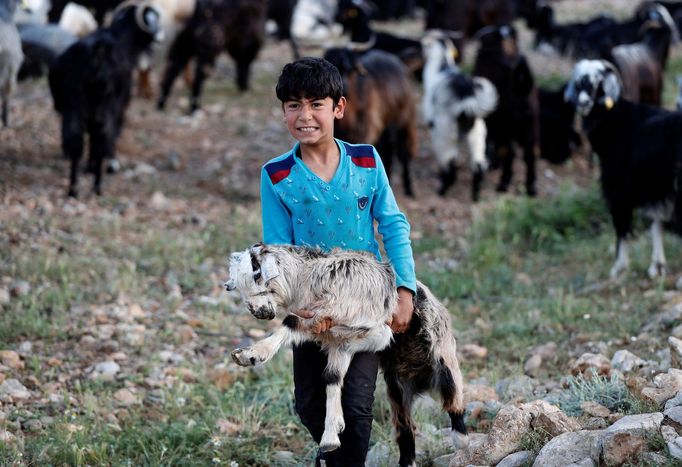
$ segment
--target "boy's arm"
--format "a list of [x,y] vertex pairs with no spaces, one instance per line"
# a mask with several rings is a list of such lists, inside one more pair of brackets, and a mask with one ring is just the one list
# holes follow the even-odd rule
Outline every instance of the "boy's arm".
[[409,235],[410,231],[410,226],[405,216],[399,209],[380,158],[375,150],[375,158],[377,162],[377,191],[372,206],[373,217],[377,220],[379,232],[382,236],[385,250],[396,275],[396,284],[398,288],[399,301],[390,324],[392,330],[398,333],[406,331],[409,326],[413,311],[413,303],[412,299],[416,291],[416,284],[415,267]]
[[265,169],[262,169],[261,176],[261,206],[262,212],[263,242],[267,244],[294,244],[292,221],[290,213],[277,194],[271,181]]
[[372,214],[378,223],[378,230],[382,237],[385,251],[396,274],[396,284],[398,288],[404,287],[414,294],[416,290],[415,268],[410,239],[410,226],[404,214],[400,211],[391,188],[384,168],[379,155],[374,151],[377,164],[377,190],[372,205]]

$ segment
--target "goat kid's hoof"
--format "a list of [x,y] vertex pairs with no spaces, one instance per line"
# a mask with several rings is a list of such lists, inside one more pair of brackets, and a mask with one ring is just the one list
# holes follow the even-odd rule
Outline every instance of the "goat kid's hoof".
[[324,452],[328,452],[333,451],[339,448],[341,444],[337,433],[332,436],[326,436],[326,433],[324,433],[319,446],[320,451]]
[[241,349],[235,349],[231,354],[233,361],[239,365],[246,367],[251,366],[255,366],[261,360],[256,357],[254,352],[249,348],[245,348]]
[[654,279],[660,277],[662,278],[666,276],[666,268],[665,263],[655,262],[650,265],[648,269],[648,274],[651,279]]

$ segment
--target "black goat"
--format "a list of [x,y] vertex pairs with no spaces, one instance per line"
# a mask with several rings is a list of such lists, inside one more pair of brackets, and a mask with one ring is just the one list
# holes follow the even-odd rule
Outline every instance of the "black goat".
[[417,78],[421,78],[421,73],[424,63],[421,42],[415,39],[397,36],[392,34],[371,30],[370,20],[374,13],[375,9],[368,0],[339,0],[336,21],[344,27],[344,31],[350,32],[351,47],[355,50],[361,52],[372,49],[384,51],[398,56],[405,64],[410,72],[414,73]]
[[583,126],[592,147],[599,157],[601,169],[601,187],[609,208],[616,233],[616,260],[610,272],[612,279],[616,277],[629,266],[627,238],[632,234],[633,211],[637,208],[645,208],[652,220],[653,253],[648,271],[651,278],[665,273],[665,258],[662,239],[663,222],[670,222],[676,232],[682,235],[682,137],[679,130],[682,126],[682,114],[639,103],[633,103],[621,98],[623,88],[617,71],[611,63],[601,60],[584,60],[577,63],[565,92],[566,99],[576,105],[576,109],[583,117]]
[[95,174],[94,192],[101,195],[102,160],[114,158],[115,144],[123,125],[125,111],[130,99],[133,72],[140,54],[151,46],[159,30],[159,12],[147,2],[134,5],[126,5],[116,12],[110,26],[99,30],[75,43],[56,59],[49,73],[49,81],[55,108],[62,118],[62,146],[64,153],[71,161],[69,196],[76,197],[79,161],[82,155],[84,142],[84,132],[90,135],[90,152],[87,169]]
[[336,121],[335,135],[351,143],[366,143],[375,145],[384,163],[387,174],[390,178],[394,156],[402,163],[403,186],[406,195],[414,196],[409,168],[410,160],[416,156],[418,142],[416,126],[416,99],[407,75],[407,70],[400,60],[393,55],[377,50],[373,50],[361,55],[346,48],[331,48],[325,52],[324,57],[338,68],[344,80],[344,93],[347,103],[343,119]]
[[574,128],[575,108],[573,104],[564,100],[565,86],[557,90],[538,88],[540,139],[540,156],[552,164],[561,164],[570,159],[575,148],[579,147],[582,143],[580,135]]
[[496,110],[485,119],[488,129],[488,137],[492,166],[500,162],[502,166],[502,173],[496,189],[502,192],[507,190],[512,178],[512,168],[515,151],[513,143],[517,143],[523,151],[526,170],[526,193],[530,196],[536,195],[535,180],[535,164],[539,151],[538,141],[539,137],[538,106],[537,91],[532,73],[526,59],[518,50],[515,28],[508,25],[496,27],[491,26],[479,33],[481,44],[475,62],[473,75],[486,78],[492,82],[498,92],[499,100]]
[[200,107],[200,99],[203,83],[217,56],[225,49],[236,63],[236,80],[238,88],[242,91],[249,89],[249,74],[251,64],[256,57],[264,41],[267,6],[267,0],[199,0],[193,16],[171,45],[157,105],[159,109],[163,109],[171,90],[174,81],[190,60],[195,59],[195,73],[189,111],[193,112]]

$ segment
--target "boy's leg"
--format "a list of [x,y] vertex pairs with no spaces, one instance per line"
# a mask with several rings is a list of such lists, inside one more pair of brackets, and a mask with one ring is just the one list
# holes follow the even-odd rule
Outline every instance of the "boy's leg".
[[[379,362],[378,356],[374,353],[363,352],[355,354],[345,378],[342,393],[342,402],[345,424],[345,429],[341,435],[341,448],[322,455],[327,467],[338,466],[363,466],[369,446],[372,421],[372,408]],[[315,343],[305,343],[294,348],[294,374],[296,409],[302,421],[316,442],[320,441],[324,428],[326,393],[326,387],[321,378],[322,372],[326,366],[326,356]]]

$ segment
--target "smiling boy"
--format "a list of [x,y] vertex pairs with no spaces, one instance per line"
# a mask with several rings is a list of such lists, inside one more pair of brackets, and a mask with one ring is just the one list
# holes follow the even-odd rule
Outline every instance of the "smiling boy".
[[[284,66],[276,87],[276,94],[282,105],[284,120],[290,133],[297,141],[292,150],[265,163],[261,176],[263,239],[266,244],[291,244],[321,248],[326,251],[336,247],[373,252],[379,259],[379,246],[374,234],[374,225],[376,221],[389,260],[396,274],[399,301],[390,324],[394,333],[407,331],[413,312],[413,297],[416,286],[414,263],[409,235],[410,225],[398,207],[380,158],[373,145],[353,145],[334,138],[334,120],[343,118],[346,103],[341,75],[332,64],[321,58],[305,57]],[[318,454],[317,465],[323,460],[327,466],[363,466],[369,445],[372,420],[372,408],[379,358],[375,353],[361,353],[355,355],[343,383],[342,402],[346,426],[341,436],[341,446],[338,450]],[[296,410],[305,426],[318,444],[324,429],[326,390],[325,376],[326,356],[317,344],[308,342],[293,348]],[[325,332],[335,324],[328,319],[323,319],[314,332]],[[312,317],[308,310],[300,310],[301,317]]]

